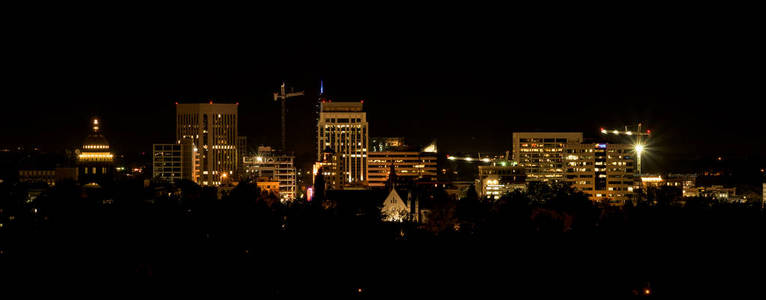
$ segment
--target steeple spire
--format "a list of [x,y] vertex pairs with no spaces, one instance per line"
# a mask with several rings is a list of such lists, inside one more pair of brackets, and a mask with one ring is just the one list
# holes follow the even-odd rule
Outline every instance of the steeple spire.
[[396,181],[397,181],[394,162],[392,162],[391,165],[389,173],[389,180],[388,184],[391,189],[394,189],[396,186]]

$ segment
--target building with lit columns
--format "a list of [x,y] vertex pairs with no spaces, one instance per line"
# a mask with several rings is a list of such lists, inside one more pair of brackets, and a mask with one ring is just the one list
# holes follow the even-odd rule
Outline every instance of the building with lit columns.
[[215,103],[211,102],[207,103],[176,104],[176,143],[180,144],[185,139],[190,139],[199,153],[200,169],[197,183],[204,186],[219,185],[226,179],[231,180],[232,175],[236,174],[239,164],[238,142],[240,141],[238,134],[238,104],[231,104]]
[[338,183],[334,188],[339,188],[340,183],[344,186],[361,186],[367,184],[368,164],[368,153],[369,135],[366,114],[363,110],[363,102],[325,102],[320,104],[320,113],[317,128],[317,162],[322,162],[328,149],[332,151],[337,158],[336,170],[342,182]]

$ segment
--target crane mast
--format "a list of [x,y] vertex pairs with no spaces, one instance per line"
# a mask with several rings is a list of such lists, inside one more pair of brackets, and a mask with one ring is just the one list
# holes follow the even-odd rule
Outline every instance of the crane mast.
[[283,151],[286,151],[286,101],[288,98],[300,96],[304,95],[304,91],[295,91],[290,87],[290,92],[286,92],[286,84],[283,80],[279,92],[274,92],[274,101],[277,101],[281,100],[281,146]]

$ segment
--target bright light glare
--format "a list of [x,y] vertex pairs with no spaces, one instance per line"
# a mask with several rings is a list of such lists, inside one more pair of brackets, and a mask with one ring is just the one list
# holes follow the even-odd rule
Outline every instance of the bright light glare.
[[644,145],[638,144],[639,145],[635,145],[635,150],[639,155],[643,152],[645,148],[644,149]]

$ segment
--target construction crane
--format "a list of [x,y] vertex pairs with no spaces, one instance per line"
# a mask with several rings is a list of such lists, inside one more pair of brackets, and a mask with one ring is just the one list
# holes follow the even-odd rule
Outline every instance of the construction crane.
[[489,157],[485,156],[483,157],[479,152],[478,157],[464,156],[458,156],[447,154],[446,158],[451,161],[463,161],[471,163],[475,162],[480,163],[492,163],[493,165],[498,164],[505,167],[508,163],[515,167],[516,163],[512,162],[508,159],[509,157],[507,152],[505,156],[497,157],[498,156],[493,157]]
[[286,92],[286,84],[283,80],[279,92],[274,92],[274,101],[281,100],[281,142],[282,150],[286,152],[286,101],[288,98],[300,96],[304,95],[303,91],[296,91],[292,88],[290,88],[290,93]]
[[[635,137],[634,141],[634,148],[637,155],[637,172],[639,176],[642,174],[642,164],[641,160],[645,147],[644,137],[650,136],[651,130],[642,131],[642,124],[638,123],[637,125],[629,125],[624,127],[624,130],[620,130],[616,129],[608,130],[602,127],[600,130],[602,134],[607,135],[611,134],[616,135],[622,135],[626,136]],[[631,130],[632,128],[636,128],[636,130]]]

